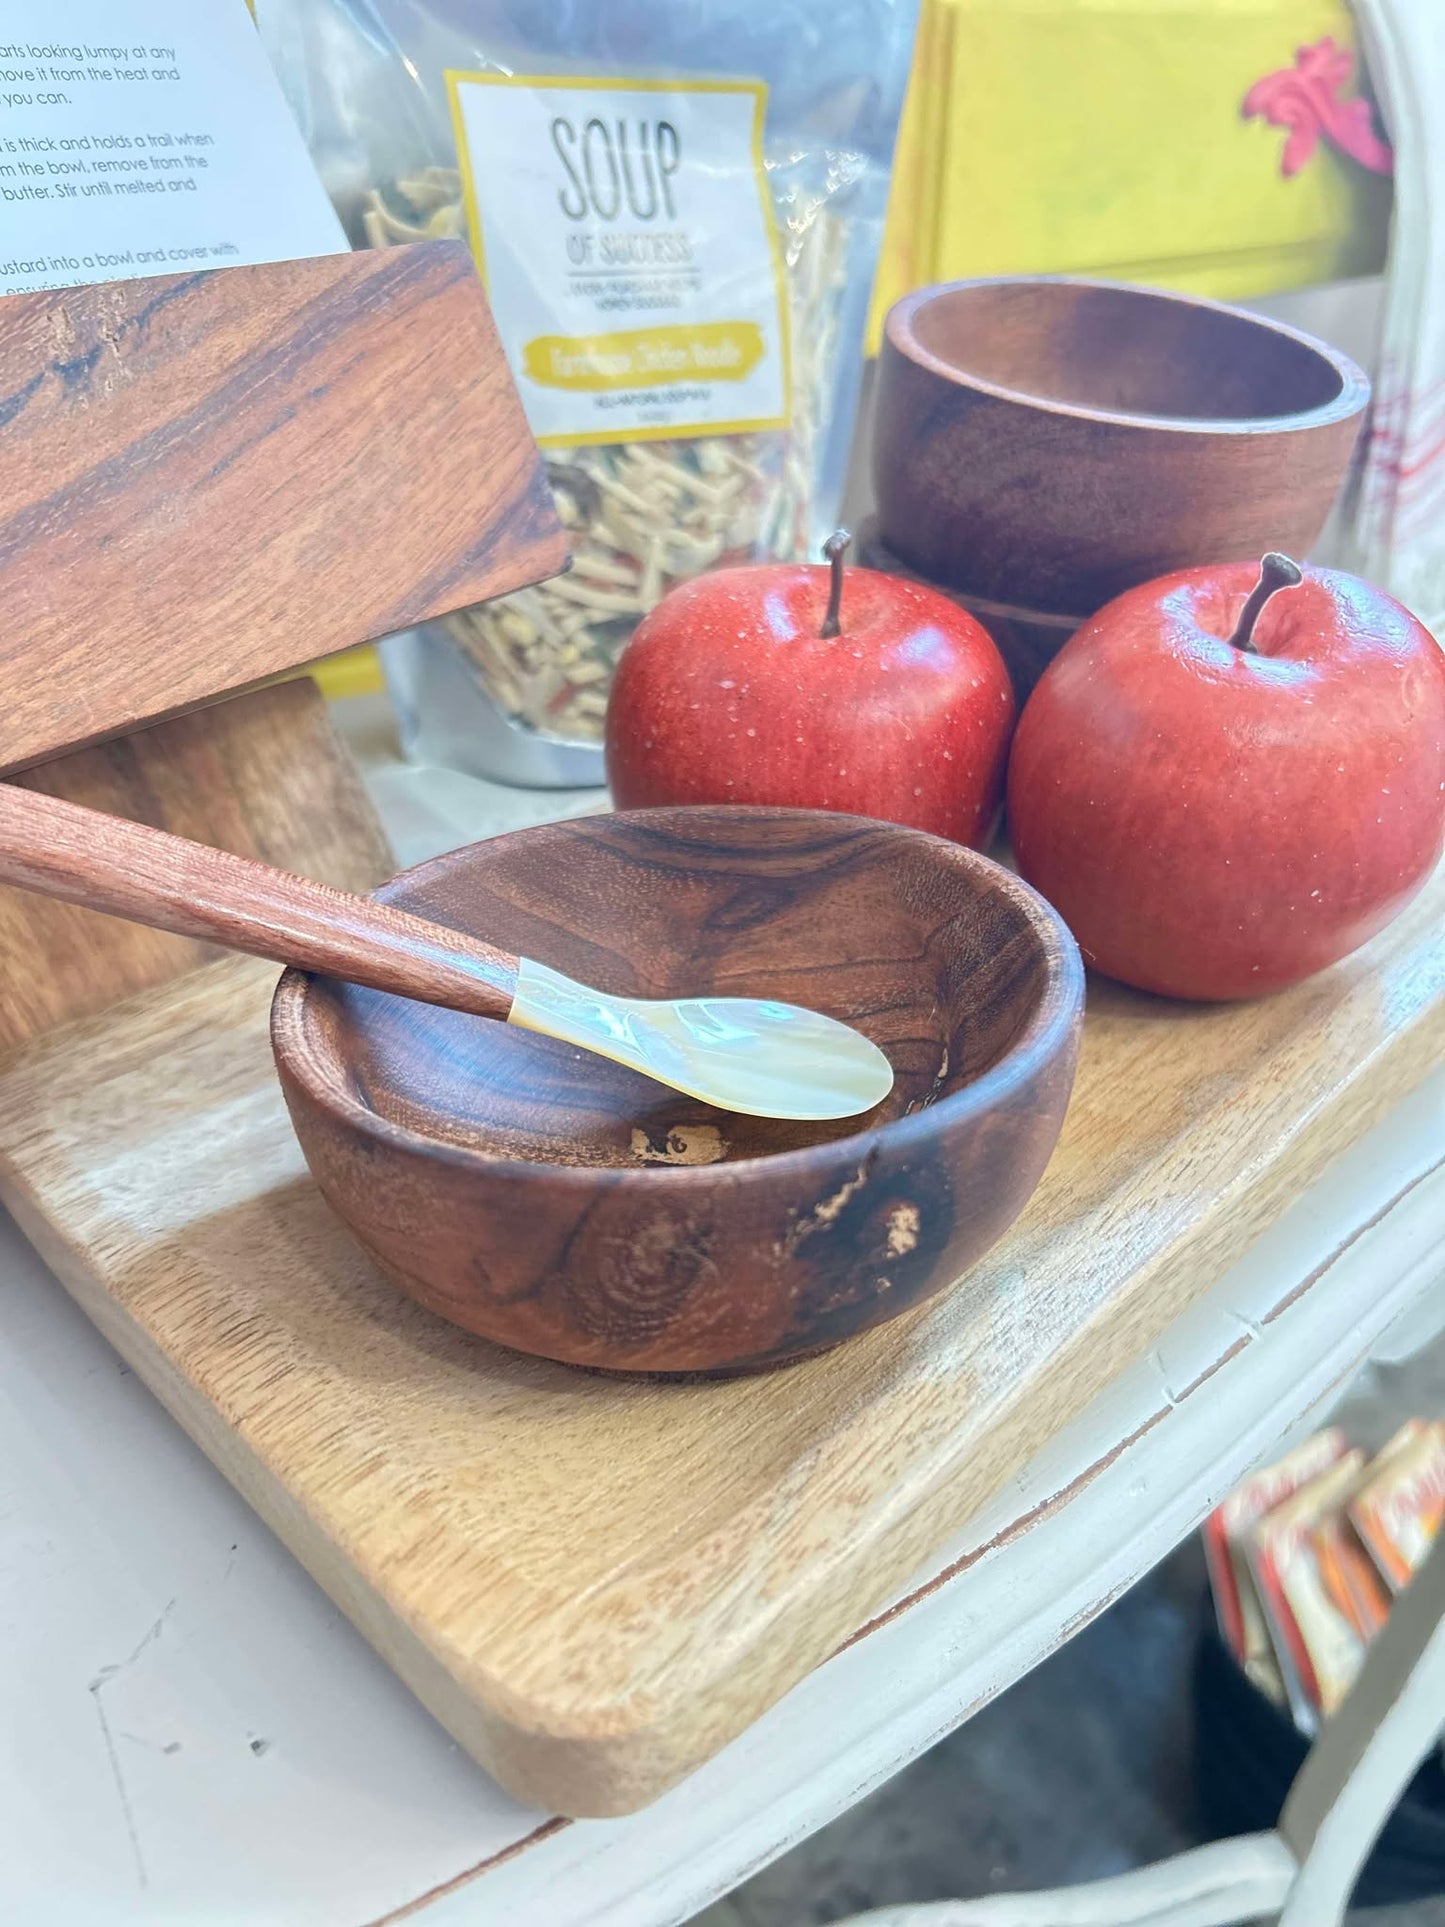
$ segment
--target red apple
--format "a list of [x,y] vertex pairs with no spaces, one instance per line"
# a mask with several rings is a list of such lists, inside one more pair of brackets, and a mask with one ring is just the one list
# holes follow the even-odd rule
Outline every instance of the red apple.
[[704,575],[672,590],[638,627],[619,660],[606,720],[607,775],[619,807],[715,803],[786,805],[840,811],[891,820],[981,847],[996,826],[1015,705],[1006,669],[985,629],[946,597],[915,583],[873,571],[842,568],[845,533],[825,545],[832,567],[777,565],[731,568]]
[[1019,725],[1009,773],[1008,818],[1020,872],[1059,908],[1093,966],[1132,985],[1178,997],[1207,1000],[1244,997],[1293,984],[1353,951],[1395,916],[1431,873],[1445,841],[1445,658],[1429,632],[1391,596],[1349,575],[1268,556],[1263,563],[1186,570],[1124,593],[1071,637],[1036,687]]

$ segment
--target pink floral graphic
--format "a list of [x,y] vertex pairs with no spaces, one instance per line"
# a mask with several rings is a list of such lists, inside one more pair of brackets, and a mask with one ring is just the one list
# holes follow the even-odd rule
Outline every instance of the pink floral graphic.
[[1244,118],[1262,117],[1269,125],[1289,129],[1279,168],[1285,178],[1296,175],[1315,153],[1321,137],[1373,173],[1388,174],[1394,170],[1391,147],[1375,133],[1369,102],[1360,97],[1344,100],[1337,97],[1350,78],[1354,65],[1353,54],[1326,35],[1313,45],[1297,49],[1294,67],[1273,72],[1254,83],[1244,98],[1241,111]]

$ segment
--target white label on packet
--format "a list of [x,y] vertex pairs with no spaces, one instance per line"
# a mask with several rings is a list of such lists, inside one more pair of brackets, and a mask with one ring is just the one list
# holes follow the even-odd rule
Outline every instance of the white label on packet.
[[349,251],[347,240],[314,169],[241,0],[9,0],[0,11],[0,292],[65,286]]
[[451,73],[447,75],[473,245],[533,433],[543,445],[560,446],[784,427],[788,421],[787,322],[781,266],[760,146],[767,90],[756,82],[628,80]]

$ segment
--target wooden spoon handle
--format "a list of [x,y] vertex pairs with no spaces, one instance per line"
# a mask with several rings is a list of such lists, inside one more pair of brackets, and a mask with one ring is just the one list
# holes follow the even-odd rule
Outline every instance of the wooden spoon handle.
[[9,784],[0,783],[0,882],[165,930],[410,998],[506,1020],[516,991],[518,959],[502,950],[406,913],[196,842]]

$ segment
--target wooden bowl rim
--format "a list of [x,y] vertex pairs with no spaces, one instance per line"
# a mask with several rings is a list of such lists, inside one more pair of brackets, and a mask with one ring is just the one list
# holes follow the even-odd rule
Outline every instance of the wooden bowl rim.
[[[904,296],[890,308],[884,322],[884,337],[893,350],[918,367],[952,385],[1042,413],[1124,428],[1205,435],[1257,435],[1263,432],[1294,433],[1343,421],[1363,411],[1372,395],[1369,377],[1349,355],[1305,331],[1224,302],[1130,282],[1064,275],[1006,275],[975,277],[923,287]],[[1314,409],[1285,415],[1224,418],[1149,415],[1090,408],[995,384],[926,350],[914,331],[913,318],[920,308],[941,297],[984,287],[1062,286],[1102,290],[1224,315],[1284,338],[1325,361],[1341,380],[1340,395]]]
[[[698,805],[593,814],[561,821],[571,830],[610,822],[711,815],[724,806],[729,816],[759,821],[796,820],[828,827],[850,824],[929,843],[946,859],[982,873],[984,881],[1014,902],[1045,961],[1046,977],[1035,1010],[1009,1048],[988,1070],[959,1090],[913,1112],[814,1145],[707,1165],[645,1165],[636,1170],[557,1164],[541,1159],[506,1157],[440,1139],[377,1114],[354,1095],[332,1061],[313,1049],[305,1027],[305,1004],[315,975],[289,967],[273,993],[270,1030],[276,1063],[333,1115],[375,1142],[483,1174],[514,1177],[546,1172],[548,1180],[593,1187],[601,1180],[697,1188],[756,1171],[800,1176],[823,1161],[858,1159],[860,1147],[878,1141],[901,1150],[944,1129],[971,1123],[1066,1049],[1083,1011],[1085,976],[1079,949],[1056,909],[1019,877],[979,851],[910,827],[841,813],[742,805]],[[528,826],[446,852],[400,872],[372,893],[385,902],[398,887],[451,863],[462,852],[558,829],[555,822]]]

